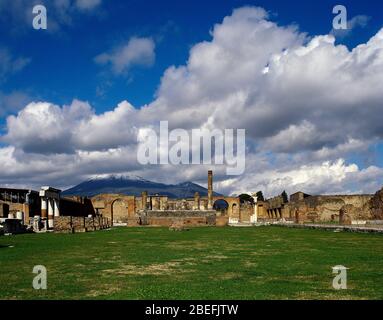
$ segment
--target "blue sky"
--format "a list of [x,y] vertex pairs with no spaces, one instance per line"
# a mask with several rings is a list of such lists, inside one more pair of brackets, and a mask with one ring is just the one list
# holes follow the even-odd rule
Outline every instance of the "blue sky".
[[[299,34],[306,35],[304,46],[314,37],[331,33],[333,16],[332,10],[338,1],[249,1],[235,0],[181,1],[163,0],[159,1],[75,0],[23,1],[2,0],[0,6],[0,47],[10,58],[3,61],[4,67],[0,71],[0,121],[3,137],[0,141],[0,147],[14,146],[13,157],[25,160],[27,150],[13,141],[11,128],[6,126],[6,117],[16,114],[32,101],[48,102],[58,106],[70,105],[74,99],[89,103],[95,115],[102,115],[106,112],[113,112],[118,104],[125,100],[138,109],[145,105],[155,104],[159,96],[173,97],[173,93],[165,92],[163,84],[166,72],[170,66],[180,67],[187,66],[192,47],[205,41],[209,43],[214,39],[213,29],[216,24],[224,25],[223,18],[232,16],[233,10],[246,6],[264,8],[268,13],[267,20],[284,27],[295,25]],[[366,182],[374,167],[383,168],[383,150],[379,124],[373,133],[362,127],[359,133],[346,133],[336,141],[330,135],[314,136],[319,140],[318,145],[306,145],[297,151],[295,147],[283,152],[279,151],[278,131],[262,135],[260,143],[256,135],[253,141],[257,151],[254,157],[266,157],[272,166],[279,166],[278,162],[288,158],[291,166],[282,168],[287,172],[310,165],[316,166],[327,161],[334,163],[340,159],[344,160],[343,169],[352,171],[351,165],[357,165],[360,171],[367,169],[371,171],[361,173],[363,182],[351,182],[356,190],[348,190],[345,184],[348,178],[334,188],[334,193],[340,190],[358,192],[375,188],[381,180],[372,186]],[[344,44],[351,50],[359,44],[367,43],[383,27],[383,5],[378,1],[341,1],[348,9],[348,19],[358,16],[365,17],[365,24],[355,26],[346,37],[337,36],[335,45]],[[97,57],[104,54],[111,59],[112,54],[127,45],[131,39],[146,39],[154,45],[149,62],[133,63],[122,72],[114,72],[110,64],[98,62]],[[48,12],[48,30],[34,30],[31,25],[30,11],[33,3],[46,4]],[[303,118],[289,125],[281,126],[280,131],[302,129],[310,132],[326,130],[326,126],[317,125],[313,120]],[[24,59],[25,65],[17,71],[4,65],[22,61],[16,59]],[[57,175],[52,171],[52,178],[63,184],[67,177]],[[106,172],[100,166],[88,174],[101,174]],[[275,150],[265,150],[263,138],[268,145],[276,145]],[[190,173],[190,179],[200,181],[202,175]],[[36,177],[31,177],[29,184],[40,183]],[[64,154],[50,155],[51,159],[62,158]],[[89,6],[86,10],[79,7],[81,1]],[[332,119],[340,114],[334,108],[334,115],[327,115]],[[57,5],[60,1],[67,4],[57,10]],[[268,188],[266,181],[255,186]],[[12,183],[6,175],[0,181]],[[222,188],[225,188],[225,177],[221,175]],[[15,173],[19,185],[23,177]],[[262,47],[261,41],[250,45]],[[68,184],[76,183],[76,179],[69,179]],[[324,114],[316,120],[323,121]],[[276,122],[286,121],[276,117]],[[374,104],[371,111],[379,107]],[[276,170],[268,166],[265,170]],[[275,185],[269,189],[274,193]],[[313,191],[323,191],[316,187]],[[369,148],[358,147],[363,144]],[[327,160],[323,154],[329,154]],[[38,152],[32,153],[37,158]],[[245,127],[251,131],[253,127]],[[120,167],[114,171],[122,171]]]
[[[170,65],[184,65],[188,58],[190,47],[199,42],[211,39],[209,32],[215,23],[219,23],[236,8],[247,5],[254,5],[263,7],[272,13],[272,19],[281,24],[298,24],[302,30],[311,34],[324,34],[329,32],[333,18],[332,11],[336,1],[249,1],[232,0],[184,1],[124,1],[110,0],[103,3],[98,13],[73,15],[74,22],[72,26],[63,26],[59,32],[52,33],[33,30],[26,22],[18,22],[20,30],[25,23],[25,29],[17,33],[11,32],[5,23],[1,24],[0,33],[1,44],[12,48],[12,53],[30,57],[33,62],[24,69],[22,73],[17,74],[2,85],[3,90],[22,90],[27,92],[33,97],[61,104],[68,103],[75,97],[79,99],[89,101],[100,112],[111,108],[126,98],[136,107],[151,102],[164,72]],[[114,77],[103,72],[103,68],[93,63],[93,58],[101,52],[133,36],[152,37],[156,43],[156,61],[152,68],[132,68],[128,77]],[[347,6],[349,17],[362,14],[372,17],[367,27],[356,29],[352,36],[340,40],[340,42],[352,47],[367,40],[378,31],[383,20],[382,5],[377,1],[342,1]],[[107,82],[105,95],[101,97],[97,95],[97,87]]]

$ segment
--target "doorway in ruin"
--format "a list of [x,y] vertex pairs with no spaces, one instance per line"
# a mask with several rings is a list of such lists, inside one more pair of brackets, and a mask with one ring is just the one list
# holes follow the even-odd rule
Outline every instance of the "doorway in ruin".
[[224,216],[228,214],[228,211],[229,205],[227,201],[223,199],[218,199],[220,200],[216,200],[213,205],[213,209],[217,211],[218,212],[217,216],[218,215]]
[[123,200],[119,199],[116,199],[112,204],[112,208],[111,213],[112,217],[111,217],[113,222],[116,223],[127,223],[128,219],[128,212],[127,205]]

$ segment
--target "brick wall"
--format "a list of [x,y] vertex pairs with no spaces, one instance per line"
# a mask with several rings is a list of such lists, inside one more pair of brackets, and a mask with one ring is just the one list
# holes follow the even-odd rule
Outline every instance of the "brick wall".
[[173,225],[174,223],[179,222],[183,224],[184,226],[189,227],[215,226],[215,217],[185,217],[181,218],[163,217],[149,217],[148,220],[148,224],[152,226],[160,226],[169,227]]
[[206,226],[216,226],[216,211],[197,211],[178,210],[174,211],[170,210],[166,210],[164,211],[143,211],[139,213],[141,225],[162,226],[169,227],[176,222],[182,222],[183,225],[191,227]]
[[62,216],[60,217],[55,217],[54,222],[54,231],[57,232],[67,233],[84,232],[89,232],[93,231],[106,229],[111,227],[109,219],[98,216],[92,217],[91,218],[87,217],[82,217]]
[[223,227],[228,225],[229,221],[229,217],[227,216],[219,216],[221,217],[216,217],[216,226],[219,227]]

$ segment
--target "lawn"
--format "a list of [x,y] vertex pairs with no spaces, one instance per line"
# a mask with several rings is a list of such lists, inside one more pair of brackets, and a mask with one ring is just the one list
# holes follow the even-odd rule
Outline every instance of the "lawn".
[[[247,299],[383,299],[383,235],[338,233],[315,230],[304,230],[279,227],[228,228],[198,228],[185,232],[176,232],[163,228],[118,228],[90,233],[73,234],[34,234],[0,237],[0,299]],[[348,268],[348,290],[335,291],[332,287],[332,266],[343,265]],[[48,271],[48,290],[33,290],[32,285],[33,275],[32,270],[35,265],[44,265]]]

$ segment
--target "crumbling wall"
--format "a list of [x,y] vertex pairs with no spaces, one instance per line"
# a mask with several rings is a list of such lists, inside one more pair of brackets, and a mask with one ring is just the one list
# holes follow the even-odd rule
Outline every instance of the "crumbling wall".
[[170,210],[164,211],[153,211],[147,210],[139,212],[138,217],[139,215],[140,224],[144,225],[157,226],[169,227],[175,223],[183,223],[183,225],[191,227],[208,226],[216,226],[216,211],[196,211],[182,210],[174,211]]
[[110,221],[117,223],[126,223],[129,225],[136,225],[136,214],[137,208],[141,207],[141,200],[135,196],[131,196],[116,194],[102,194],[91,198],[91,201],[95,211],[99,214],[110,219]]
[[248,223],[251,222],[251,216],[254,215],[254,206],[250,204],[241,204],[240,207],[240,222]]
[[383,220],[383,188],[377,192],[370,201],[369,204],[369,208],[371,212],[372,219],[377,220]]
[[54,222],[54,231],[57,232],[66,233],[85,232],[89,232],[93,231],[106,229],[111,227],[110,220],[106,218],[100,216],[90,217],[80,217],[64,216],[59,217],[55,217]]
[[348,207],[348,211],[351,212],[351,219],[367,220],[372,218],[370,212],[369,205],[372,195],[335,195],[333,196],[311,196],[299,201],[291,202],[285,205],[285,212],[290,218],[300,222],[315,222],[338,221],[339,217],[340,211],[344,206],[353,206],[352,210]]

